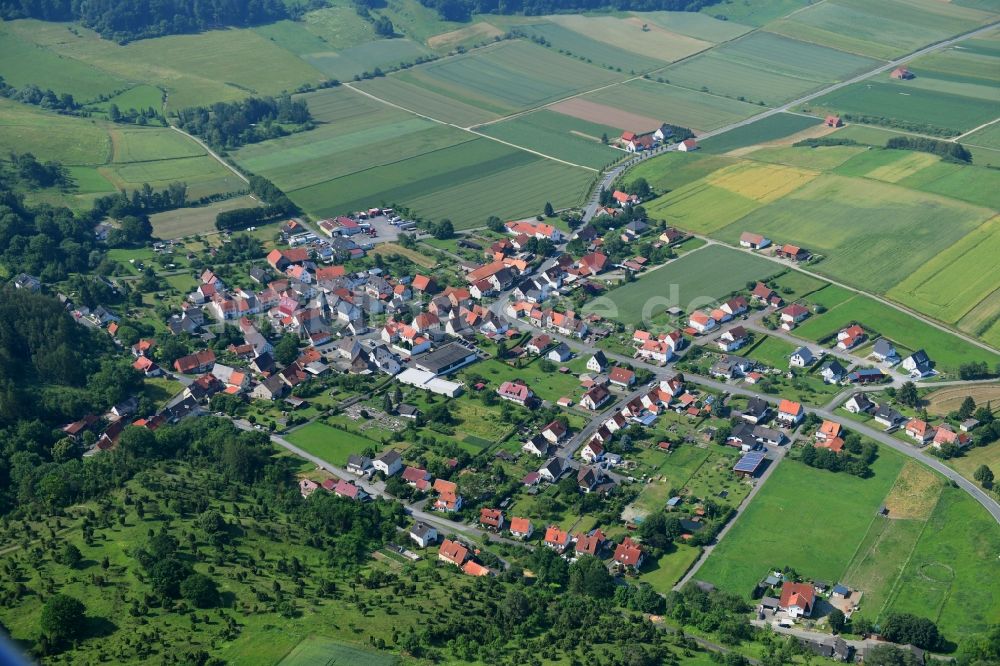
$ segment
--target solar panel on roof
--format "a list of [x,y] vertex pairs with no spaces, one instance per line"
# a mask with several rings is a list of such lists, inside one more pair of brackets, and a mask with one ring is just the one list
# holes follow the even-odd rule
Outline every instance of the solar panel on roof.
[[734,471],[753,472],[761,463],[765,457],[765,452],[749,452],[743,456],[733,469]]

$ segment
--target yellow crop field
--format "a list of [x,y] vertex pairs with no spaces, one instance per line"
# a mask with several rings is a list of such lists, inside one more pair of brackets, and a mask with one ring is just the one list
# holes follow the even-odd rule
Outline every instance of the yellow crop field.
[[751,162],[744,162],[717,171],[706,178],[707,182],[714,186],[719,187],[746,198],[762,203],[769,203],[781,198],[816,178],[819,174],[815,171],[777,164],[767,164]]
[[922,312],[949,323],[955,323],[983,301],[985,297],[1000,288],[1000,274],[996,271],[987,269],[996,264],[996,257],[1000,255],[1000,215],[989,220],[940,253],[936,254],[898,284],[890,289],[887,295]]
[[909,152],[902,154],[899,158],[888,164],[876,168],[866,174],[869,177],[886,182],[895,183],[923,169],[939,162],[940,158],[932,154],[919,152]]

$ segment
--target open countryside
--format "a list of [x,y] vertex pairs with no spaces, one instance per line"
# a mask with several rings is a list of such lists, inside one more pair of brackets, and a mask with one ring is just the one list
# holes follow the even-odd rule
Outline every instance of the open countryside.
[[708,0],[478,4],[468,0],[364,0],[60,3],[0,3],[0,437],[0,661],[36,663],[344,664],[790,666],[852,662],[875,666],[1000,664],[1000,400],[1000,7],[984,0]]

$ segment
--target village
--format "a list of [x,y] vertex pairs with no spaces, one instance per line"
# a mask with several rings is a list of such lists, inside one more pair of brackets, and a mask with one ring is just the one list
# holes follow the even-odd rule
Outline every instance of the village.
[[[935,376],[934,363],[921,349],[901,354],[891,341],[853,323],[819,344],[795,337],[797,327],[816,313],[816,306],[782,296],[780,281],[752,282],[709,307],[671,307],[651,330],[632,328],[579,308],[582,302],[636,276],[656,271],[685,253],[692,236],[645,220],[638,193],[608,191],[594,220],[568,232],[542,217],[499,224],[489,244],[458,240],[456,264],[436,270],[371,252],[374,242],[404,242],[413,227],[388,208],[318,222],[319,235],[296,218],[281,225],[279,244],[232,282],[206,267],[167,324],[189,352],[163,363],[163,339],[143,338],[131,345],[134,369],[148,378],[178,381],[183,389],[152,414],[134,397],[103,415],[87,415],[64,428],[65,435],[92,443],[88,456],[113,449],[127,424],[152,429],[198,414],[226,415],[243,428],[270,431],[274,442],[316,463],[298,479],[302,497],[325,491],[354,502],[381,496],[402,501],[412,517],[410,559],[431,556],[471,576],[497,575],[505,565],[489,547],[546,548],[571,561],[583,555],[597,556],[622,583],[646,583],[662,594],[693,579],[714,545],[787,455],[815,467],[864,476],[875,455],[873,439],[901,450],[968,446],[976,420],[929,422],[897,399],[906,387]],[[849,617],[865,591],[774,573],[761,586],[756,622],[830,632],[822,618],[835,606]],[[745,232],[739,244],[792,266],[810,259],[810,251]],[[79,321],[116,337],[119,318],[106,308],[75,312]],[[823,655],[847,660],[854,648],[820,637],[813,641]],[[780,562],[747,563],[765,572]]]

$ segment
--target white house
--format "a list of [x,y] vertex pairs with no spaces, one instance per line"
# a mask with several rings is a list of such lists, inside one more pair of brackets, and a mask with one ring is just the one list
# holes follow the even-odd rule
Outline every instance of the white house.
[[603,351],[598,350],[587,362],[587,369],[593,372],[604,372],[608,366],[608,361]]
[[777,414],[777,420],[787,426],[795,426],[803,419],[805,412],[801,405],[797,402],[786,400],[782,400]]
[[388,450],[376,458],[372,463],[373,467],[387,476],[392,476],[400,472],[403,466],[400,454],[394,450]]
[[411,528],[409,532],[410,537],[420,548],[425,548],[436,543],[438,536],[437,530],[434,526],[421,522],[417,522]]
[[789,367],[797,367],[801,368],[810,366],[815,362],[815,358],[809,349],[805,347],[800,347],[790,356],[789,363]]
[[689,322],[690,327],[699,333],[703,334],[715,328],[717,324],[716,320],[706,313],[699,311],[697,311],[690,315]]

